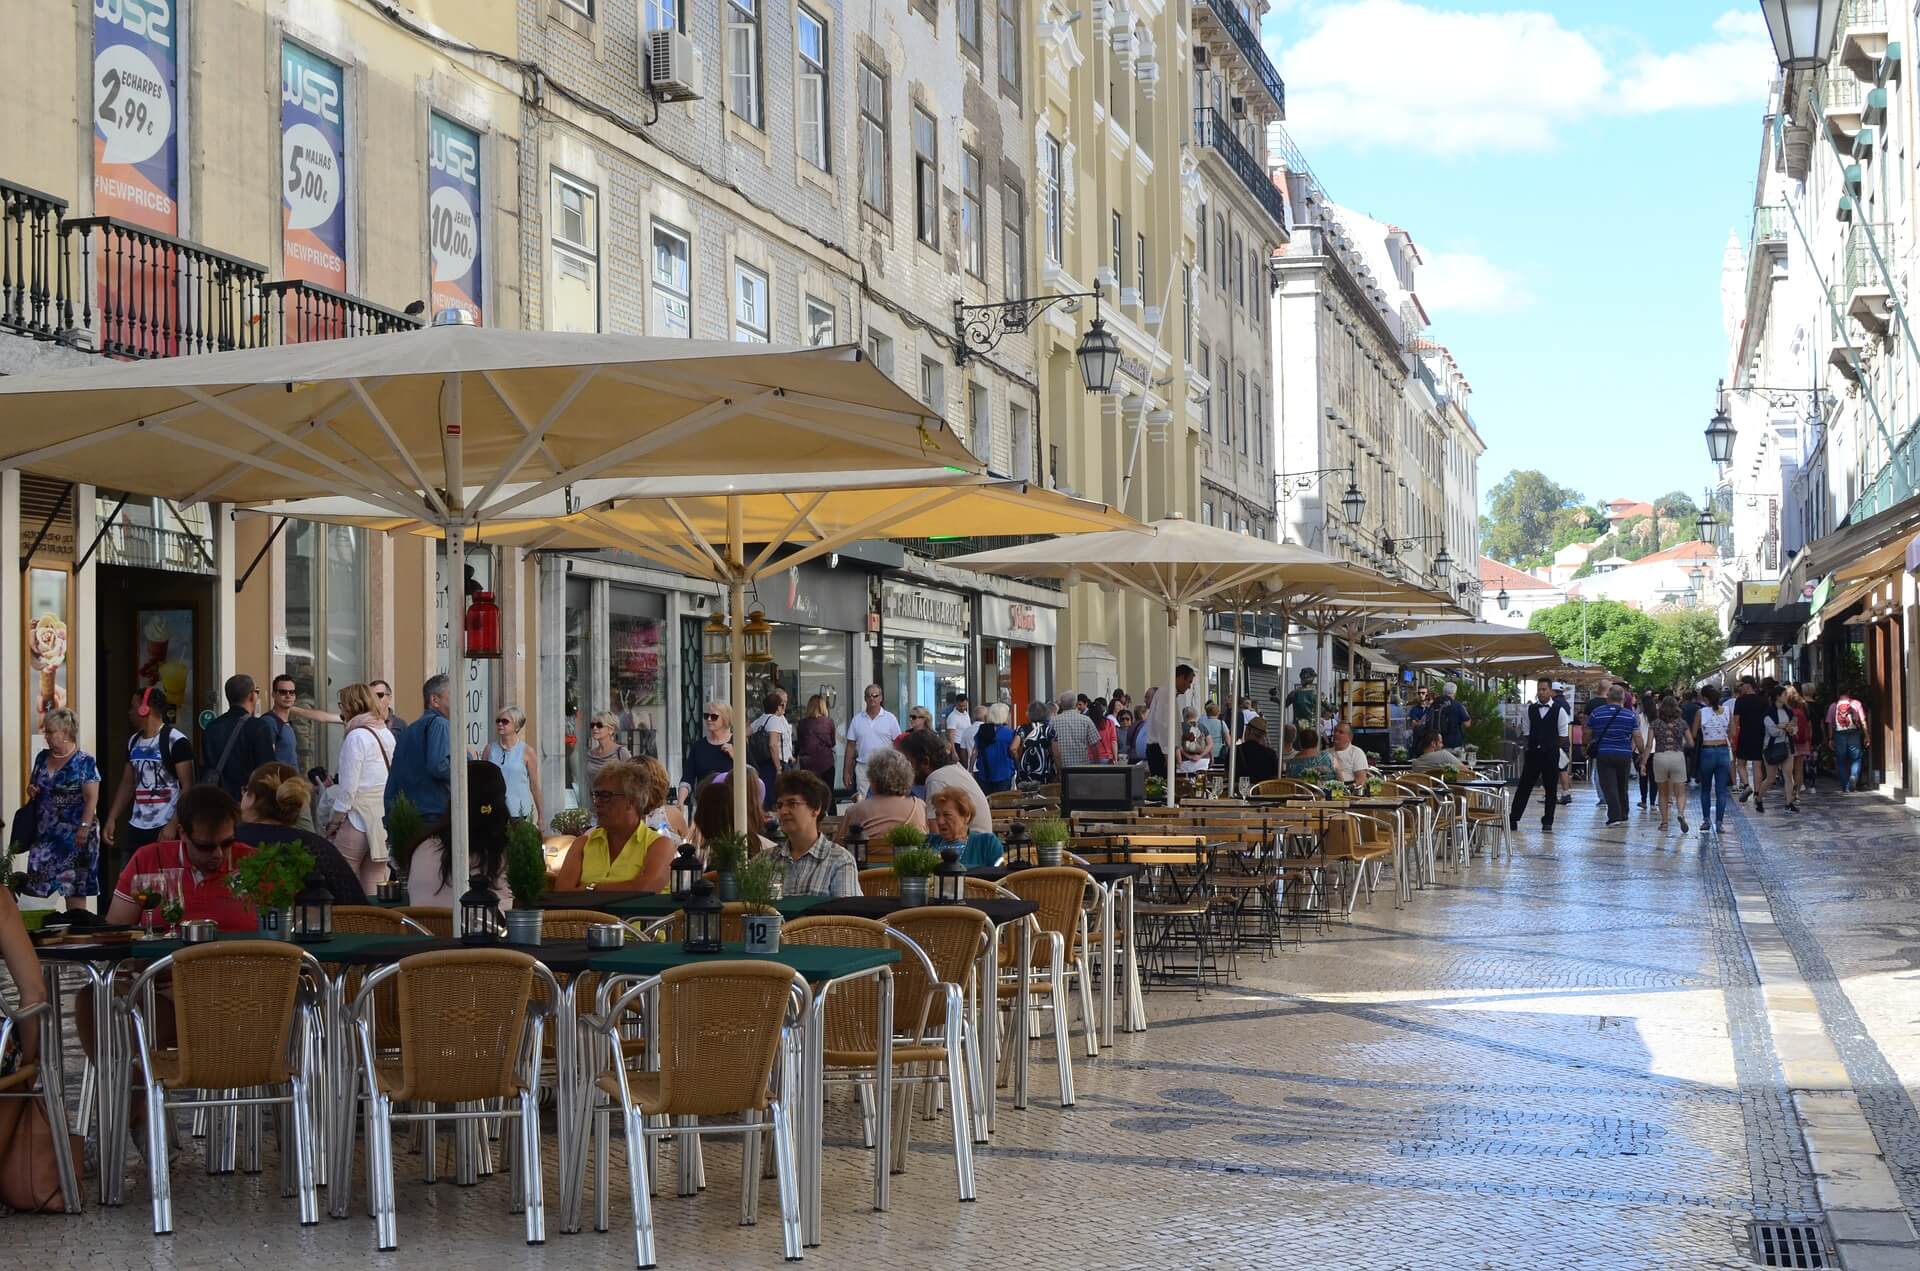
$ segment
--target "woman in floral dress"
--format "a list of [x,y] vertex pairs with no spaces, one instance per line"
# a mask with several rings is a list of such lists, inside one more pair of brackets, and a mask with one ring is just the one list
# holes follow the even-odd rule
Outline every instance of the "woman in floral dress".
[[36,757],[29,782],[28,798],[37,800],[37,826],[26,867],[26,894],[42,897],[57,895],[69,897],[90,896],[99,893],[96,875],[100,840],[96,819],[101,780],[95,758],[77,747],[77,721],[72,711],[62,708],[48,711],[41,729],[48,745]]

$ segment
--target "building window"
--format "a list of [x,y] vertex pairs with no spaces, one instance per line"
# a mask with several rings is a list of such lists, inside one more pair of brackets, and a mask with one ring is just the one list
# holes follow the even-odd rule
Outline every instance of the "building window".
[[1206,205],[1201,204],[1197,219],[1197,242],[1196,261],[1200,272],[1205,275],[1208,265],[1208,232],[1209,220]]
[[828,127],[829,123],[828,46],[826,26],[823,20],[803,7],[796,10],[796,35],[799,57],[799,77],[796,125],[800,157],[823,171],[831,171]]
[[653,333],[660,336],[691,338],[690,242],[686,234],[671,226],[656,220],[652,229]]
[[880,331],[869,330],[867,342],[868,353],[875,366],[891,378],[894,371],[893,340]]
[[1183,357],[1190,365],[1193,360],[1194,323],[1193,316],[1193,300],[1192,267],[1182,264],[1182,311],[1183,333]]
[[566,7],[574,10],[591,19],[595,16],[594,0],[560,0]]
[[862,196],[866,205],[883,214],[889,211],[889,161],[887,79],[863,61],[859,69],[860,123],[860,149]]
[[728,107],[734,115],[753,127],[762,127],[762,112],[760,58],[759,0],[726,0]]
[[1218,285],[1224,288],[1228,285],[1228,240],[1223,213],[1216,212],[1214,220],[1214,235],[1218,260],[1216,275]]
[[1033,439],[1029,412],[1025,406],[1009,402],[1011,462],[1011,474],[1015,479],[1030,480],[1033,476]]
[[680,0],[645,0],[644,9],[645,31],[676,30],[684,32],[684,14]]
[[1262,390],[1260,383],[1256,380],[1251,383],[1251,401],[1253,458],[1258,465],[1265,462],[1264,417]]
[[977,63],[980,59],[982,42],[981,21],[981,0],[958,0],[956,8],[957,31],[964,49]]
[[1232,237],[1232,289],[1236,305],[1244,306],[1245,297],[1244,255],[1240,233],[1235,232]]
[[979,156],[971,150],[962,148],[962,201],[960,226],[963,256],[967,272],[978,278],[984,278],[984,204],[983,171]]
[[836,327],[836,311],[832,305],[809,294],[805,300],[806,322],[805,340],[809,346],[818,347],[834,344]]
[[737,260],[734,266],[735,290],[734,339],[739,342],[768,343],[770,338],[770,319],[768,278],[766,273]]
[[993,445],[990,395],[986,386],[977,382],[969,382],[967,387],[968,397],[968,423],[967,444],[991,469],[993,465]]
[[1210,527],[1215,524],[1215,515],[1214,502],[1209,499],[1203,500],[1201,510],[1203,524]]
[[1141,304],[1145,305],[1149,282],[1147,243],[1144,235],[1136,235],[1135,252],[1135,270],[1136,286],[1142,293]]
[[1003,91],[1010,92],[1017,100],[1021,86],[1020,61],[1021,44],[1020,39],[1019,0],[998,0],[998,56],[999,74]]
[[1244,372],[1235,372],[1234,403],[1239,453],[1244,456],[1248,454],[1249,449],[1246,423],[1247,419],[1248,379]]
[[920,390],[922,401],[944,418],[947,404],[944,382],[944,365],[940,360],[922,356],[920,366]]
[[551,325],[554,330],[573,332],[597,332],[599,327],[597,191],[555,171],[551,177],[552,222],[551,261]]
[[1024,201],[1022,191],[1011,183],[1002,185],[1003,285],[1006,299],[1023,298],[1025,294]]
[[1063,259],[1063,179],[1061,143],[1049,134],[1044,138],[1042,157],[1043,202],[1046,258],[1049,264],[1059,266]]
[[1125,288],[1124,234],[1122,213],[1116,210],[1111,213],[1110,254],[1110,265],[1114,278],[1114,287]]
[[[1189,360],[1203,378],[1208,376],[1211,369],[1211,348],[1203,339],[1199,344],[1197,359],[1191,358]],[[1205,435],[1211,435],[1213,430],[1213,389],[1210,385],[1201,403],[1202,429]]]
[[938,204],[939,185],[937,128],[933,116],[918,107],[913,107],[911,115],[914,173],[916,236],[919,241],[931,247],[939,247]]
[[1230,403],[1227,399],[1231,384],[1228,359],[1223,356],[1218,361],[1218,371],[1215,386],[1222,399],[1220,414],[1220,423],[1223,449],[1230,452],[1234,430]]

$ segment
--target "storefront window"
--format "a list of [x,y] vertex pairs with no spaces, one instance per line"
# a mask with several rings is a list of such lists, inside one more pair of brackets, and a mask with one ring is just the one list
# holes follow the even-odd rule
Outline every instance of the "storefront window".
[[[365,530],[294,520],[285,532],[285,673],[294,678],[299,703],[330,710],[344,686],[366,678],[365,600],[367,569],[367,547]],[[342,731],[296,719],[294,725],[301,767],[334,766]]]
[[634,757],[660,758],[660,734],[665,697],[663,681],[665,650],[665,599],[657,593],[611,583],[608,604],[609,677],[610,707],[618,718],[618,744],[625,746]]
[[[825,698],[829,715],[836,720],[836,765],[841,761],[837,746],[845,739],[838,735],[844,730],[843,705],[848,699],[849,633],[776,622],[773,637],[774,661],[762,664],[748,664],[746,677],[747,701],[742,717],[747,725],[761,715],[766,694],[777,685],[788,694],[788,719],[796,721],[805,714],[809,698],[817,693]],[[728,700],[729,666],[710,663],[707,669],[707,696],[713,700]]]
[[569,577],[565,584],[563,691],[566,714],[563,739],[567,793],[566,804],[570,807],[585,806],[585,782],[584,749],[590,737],[589,693],[589,636],[591,625],[591,582]]
[[[465,691],[466,729],[464,744],[471,750],[481,750],[492,740],[493,678],[490,661],[470,659],[466,661],[465,686],[455,685],[456,691]],[[445,544],[436,545],[436,593],[437,670],[445,674],[450,665],[446,641],[446,563]],[[492,588],[494,575],[491,551],[469,548],[464,556],[476,587],[483,590]],[[456,600],[464,614],[465,597],[464,582],[456,590]]]

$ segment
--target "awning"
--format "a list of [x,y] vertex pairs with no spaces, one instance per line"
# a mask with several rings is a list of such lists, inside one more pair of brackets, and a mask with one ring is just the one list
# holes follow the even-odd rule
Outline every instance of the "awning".
[[1822,537],[1807,547],[1794,562],[1797,577],[1812,579],[1840,569],[1898,537],[1903,543],[1920,530],[1920,495],[1905,500],[1856,524],[1844,527]]
[[1743,581],[1739,586],[1729,625],[1729,641],[1745,645],[1779,645],[1795,642],[1809,615],[1809,605],[1804,602],[1780,604],[1780,583]]

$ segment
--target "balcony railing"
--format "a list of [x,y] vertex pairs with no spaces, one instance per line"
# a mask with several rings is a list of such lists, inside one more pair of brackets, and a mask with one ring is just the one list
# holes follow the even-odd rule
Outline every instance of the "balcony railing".
[[1194,109],[1194,132],[1196,145],[1213,149],[1239,178],[1252,196],[1269,215],[1280,232],[1284,233],[1290,228],[1285,199],[1254,155],[1248,151],[1218,112],[1208,106]]
[[1207,8],[1216,15],[1223,28],[1248,62],[1256,77],[1273,101],[1281,117],[1285,116],[1285,93],[1284,84],[1261,44],[1259,39],[1233,0],[1208,0]]
[[1887,8],[1885,0],[1845,0],[1841,12],[1841,30],[1848,31],[1858,28],[1885,29],[1887,22]]
[[1042,536],[976,536],[972,537],[934,538],[921,541],[906,540],[902,545],[916,553],[935,560],[943,560],[973,553],[1025,545],[1039,540]]
[[282,345],[316,340],[391,333],[415,329],[420,322],[406,314],[301,280],[278,280],[261,284],[260,333],[254,344]]
[[96,557],[100,564],[190,573],[213,574],[218,572],[210,559],[210,549],[205,539],[181,530],[116,522],[101,541]]
[[91,335],[94,349],[113,356],[139,358],[180,356],[251,346],[266,268],[194,242],[109,217],[68,219],[63,225],[69,263],[77,267],[77,279],[67,297],[68,308],[78,304],[78,327]]
[[1764,245],[1785,244],[1790,222],[1788,210],[1783,206],[1764,206],[1755,209],[1751,241],[1754,249]]
[[27,187],[0,181],[0,327],[44,339],[52,339],[60,329],[58,289],[64,273],[60,266],[61,241],[59,227],[68,205],[64,200]]
[[[1278,615],[1248,613],[1241,616],[1241,636],[1246,640],[1263,639],[1279,641],[1286,639],[1285,627]],[[1234,615],[1229,612],[1216,612],[1209,615],[1209,625],[1214,630],[1231,634],[1234,628]]]
[[[1865,224],[1856,224],[1849,229],[1845,244],[1841,272],[1841,285],[1843,296],[1850,299],[1860,292],[1884,293],[1887,289],[1886,281],[1874,256]],[[1885,223],[1871,225],[1872,236],[1883,257],[1890,256],[1893,250],[1891,226]]]

